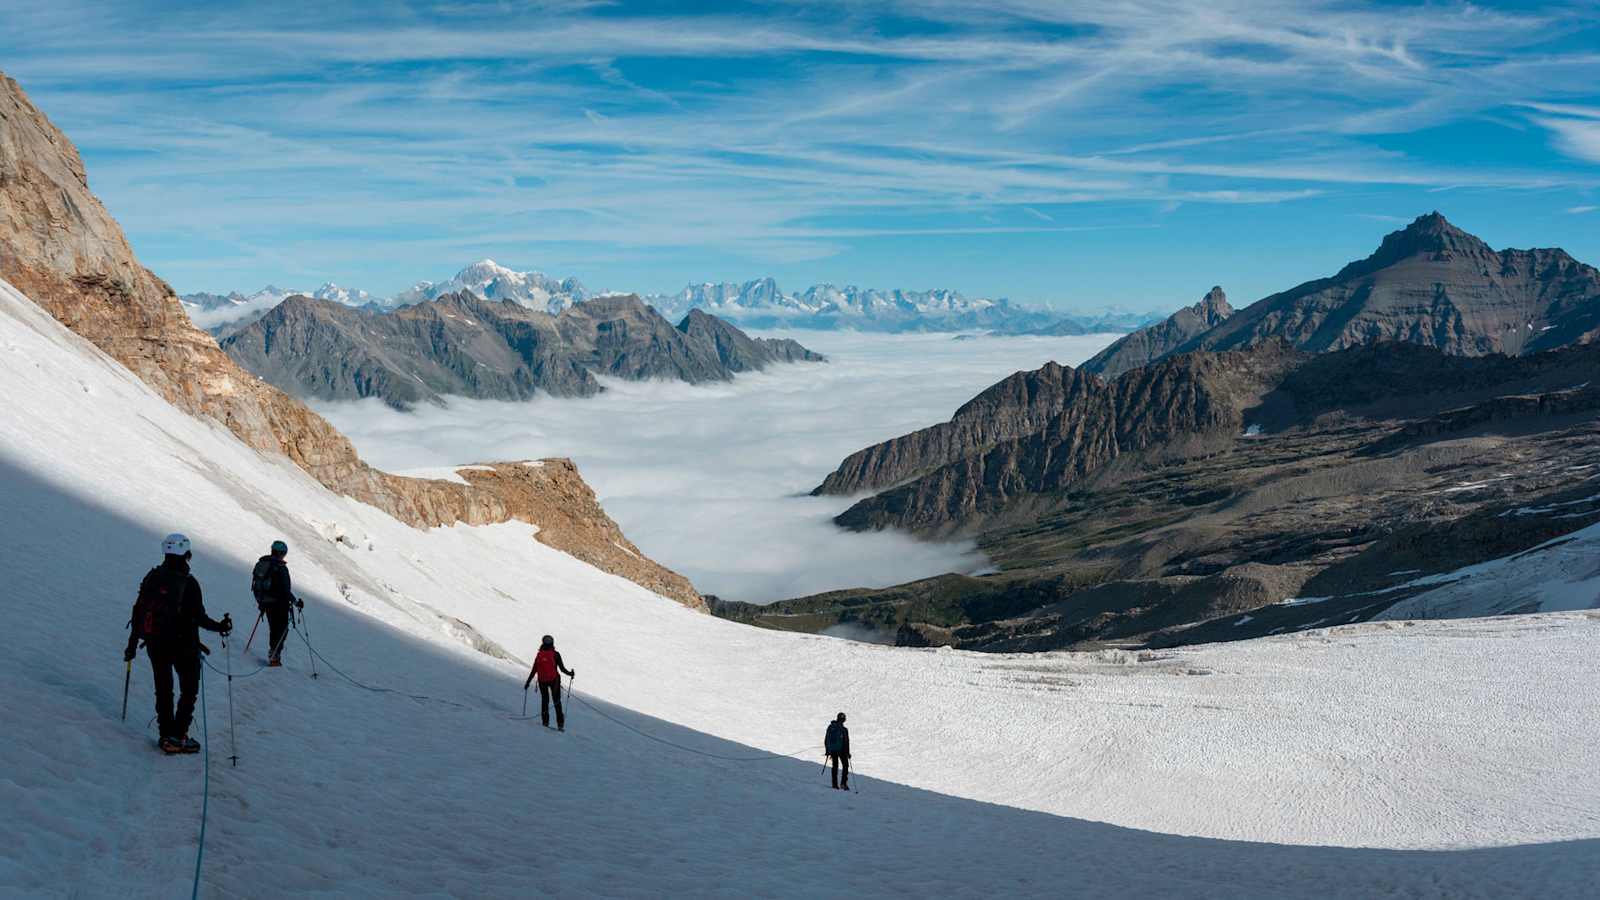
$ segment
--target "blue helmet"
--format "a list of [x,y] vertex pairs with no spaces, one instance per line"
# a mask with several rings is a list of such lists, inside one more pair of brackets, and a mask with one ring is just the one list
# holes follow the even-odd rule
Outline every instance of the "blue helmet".
[[283,540],[275,540],[271,545],[271,553],[275,555],[285,555],[288,551],[288,546]]

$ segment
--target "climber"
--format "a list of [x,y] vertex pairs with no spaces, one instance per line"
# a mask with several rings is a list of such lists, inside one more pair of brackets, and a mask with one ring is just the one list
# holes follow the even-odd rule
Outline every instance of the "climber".
[[294,607],[303,608],[303,603],[292,593],[290,575],[286,562],[288,547],[284,541],[276,540],[271,545],[269,555],[260,557],[253,570],[251,586],[258,608],[269,624],[269,643],[268,666],[281,667],[281,654],[288,633]]
[[849,732],[845,725],[846,717],[845,712],[840,712],[834,721],[830,722],[825,733],[825,755],[832,763],[832,786],[836,789],[849,790],[848,780],[850,755]]
[[[210,651],[199,641],[198,629],[203,627],[226,637],[232,630],[231,616],[225,614],[220,622],[212,620],[205,611],[200,584],[190,572],[191,543],[183,534],[169,534],[163,542],[164,561],[143,578],[130,620],[131,633],[123,657],[130,663],[135,657],[138,644],[142,639],[153,671],[160,749],[168,754],[200,752],[201,745],[188,736],[199,686],[201,653]],[[177,680],[179,695],[175,712],[173,706],[174,673]]]
[[555,649],[553,636],[545,635],[542,639],[540,649],[536,655],[533,667],[525,683],[524,690],[528,690],[536,676],[539,684],[541,717],[543,725],[548,729],[550,722],[550,702],[554,701],[558,730],[564,731],[564,713],[561,697],[560,672],[575,678],[575,671],[566,669],[560,653]]

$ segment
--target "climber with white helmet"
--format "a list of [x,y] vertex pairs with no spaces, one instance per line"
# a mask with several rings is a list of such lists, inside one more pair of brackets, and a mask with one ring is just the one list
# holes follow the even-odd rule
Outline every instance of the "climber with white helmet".
[[[161,750],[169,754],[199,752],[201,745],[188,736],[199,686],[201,655],[207,649],[199,642],[198,629],[202,627],[226,637],[232,629],[231,617],[225,614],[220,622],[211,619],[205,611],[200,584],[190,572],[191,546],[188,537],[174,532],[163,540],[164,561],[144,576],[130,619],[131,633],[123,656],[129,663],[135,658],[137,645],[142,639],[153,671]],[[173,705],[174,674],[180,691],[175,711]]]

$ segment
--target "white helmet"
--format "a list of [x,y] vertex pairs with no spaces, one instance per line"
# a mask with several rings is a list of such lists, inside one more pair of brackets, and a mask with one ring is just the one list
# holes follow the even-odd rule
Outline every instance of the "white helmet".
[[191,552],[191,545],[189,539],[181,533],[172,533],[165,538],[162,545],[163,552],[168,555],[185,556]]

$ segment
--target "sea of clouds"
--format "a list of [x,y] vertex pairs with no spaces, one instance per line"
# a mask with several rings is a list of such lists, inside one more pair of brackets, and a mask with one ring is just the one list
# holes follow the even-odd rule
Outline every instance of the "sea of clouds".
[[974,572],[989,565],[971,542],[932,543],[889,532],[859,534],[840,530],[829,521],[853,501],[805,496],[847,455],[870,444],[942,421],[976,393],[1016,370],[1036,368],[1049,360],[1078,364],[1115,338],[1109,335],[1078,337],[984,337],[957,341],[950,335],[868,335],[845,332],[786,333],[830,358],[827,364],[792,364],[713,385],[607,380],[605,393],[595,398],[498,402],[451,398],[447,407],[422,407],[404,414],[375,401],[319,405],[319,410],[350,437],[367,460],[389,471],[437,473],[438,468],[482,461],[560,456],[573,458],[611,516],[647,555],[689,577],[700,591],[733,600],[767,602],[840,588],[889,585],[946,572]]

